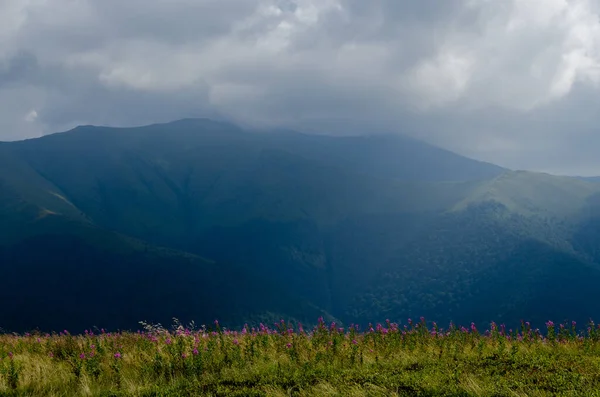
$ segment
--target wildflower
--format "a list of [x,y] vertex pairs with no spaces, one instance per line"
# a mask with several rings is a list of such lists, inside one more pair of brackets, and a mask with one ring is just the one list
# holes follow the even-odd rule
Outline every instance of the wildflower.
[[116,359],[118,359],[122,358],[122,356],[120,352],[116,352],[114,355],[115,360]]
[[11,359],[12,360],[14,355],[13,352],[9,352],[8,355],[9,359]]
[[234,339],[233,342],[234,345],[238,345],[239,343],[238,339]]
[[352,344],[357,345],[358,343],[358,342],[355,338],[353,341],[352,339]]
[[169,338],[168,337],[165,341],[165,342],[167,345],[171,345],[172,344],[172,340]]
[[554,323],[553,322],[549,320],[549,321],[546,322],[546,326],[549,328],[554,326]]
[[292,348],[292,345],[293,344],[290,343],[286,344],[286,346],[289,350],[290,349]]
[[186,357],[188,356],[184,353],[182,353],[181,357],[184,359],[188,358]]
[[81,353],[79,357],[81,360],[84,360],[86,357],[84,353]]
[[49,354],[50,359],[51,358],[55,357],[54,356],[54,355],[51,351]]
[[199,353],[198,349],[196,348],[194,348],[192,352],[193,355],[198,355]]

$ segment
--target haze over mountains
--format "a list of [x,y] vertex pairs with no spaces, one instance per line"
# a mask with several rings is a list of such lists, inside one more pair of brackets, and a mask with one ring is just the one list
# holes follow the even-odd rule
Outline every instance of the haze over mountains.
[[0,300],[0,327],[10,330],[82,328],[133,328],[139,320],[168,323],[172,317],[203,324],[218,318],[225,324],[240,325],[247,321],[271,321],[283,317],[309,322],[322,315],[349,324],[424,316],[439,323],[502,322],[513,325],[524,319],[540,323],[548,319],[585,321],[600,314],[600,182],[512,170],[473,160],[399,135],[336,137],[309,135],[287,131],[245,131],[235,125],[203,119],[187,119],[170,123],[134,128],[83,127],[37,139],[0,144]]

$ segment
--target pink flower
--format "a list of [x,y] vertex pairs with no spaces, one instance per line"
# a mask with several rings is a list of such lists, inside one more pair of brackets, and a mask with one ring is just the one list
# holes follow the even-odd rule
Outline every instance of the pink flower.
[[115,360],[116,359],[118,359],[122,358],[122,356],[120,352],[116,352],[114,355]]

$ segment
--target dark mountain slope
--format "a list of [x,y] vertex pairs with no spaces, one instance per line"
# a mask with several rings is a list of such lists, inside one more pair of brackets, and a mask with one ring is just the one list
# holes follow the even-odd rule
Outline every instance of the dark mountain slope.
[[398,179],[408,181],[462,181],[487,179],[503,173],[507,170],[495,165],[470,159],[440,148],[400,135],[385,135],[334,137],[307,135],[294,132],[276,132],[269,135],[272,146],[289,149],[306,158],[326,164],[341,167],[352,172],[363,173],[377,177]]
[[[375,280],[363,291],[346,304],[347,316],[356,321],[365,321],[376,312],[378,317],[400,318],[424,316],[443,322],[467,323],[474,321],[481,327],[490,321],[505,322],[515,327],[520,319],[527,319],[542,328],[544,320],[552,318],[561,320],[568,318],[581,322],[600,315],[600,307],[595,303],[600,296],[596,289],[591,287],[600,281],[600,267],[572,247],[562,248],[555,241],[558,228],[550,219],[532,218],[510,212],[504,205],[491,201],[473,205],[462,211],[450,213],[437,219],[407,244],[400,245],[389,261],[379,269]],[[569,244],[561,240],[562,245]]]
[[97,327],[136,329],[140,320],[169,324],[173,318],[207,324],[218,318],[224,326],[238,324],[241,318],[251,322],[255,320],[274,320],[283,315],[306,322],[315,318],[329,315],[309,302],[297,299],[280,286],[256,277],[254,273],[234,264],[210,261],[197,256],[154,246],[90,226],[85,226],[51,215],[29,226],[39,231],[13,245],[0,245],[0,279],[4,280],[0,294],[0,301],[8,303],[0,306],[0,327],[9,330],[27,330],[39,327],[43,330],[60,330],[64,328],[80,332],[86,327]]

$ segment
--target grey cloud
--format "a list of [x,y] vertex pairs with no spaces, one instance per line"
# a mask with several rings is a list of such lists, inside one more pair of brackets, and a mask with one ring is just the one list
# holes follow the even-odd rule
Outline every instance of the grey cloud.
[[24,0],[5,0],[0,6],[0,139],[18,139],[64,129],[79,124],[135,125],[193,116],[226,117],[248,125],[287,126],[330,133],[394,131],[411,135],[468,155],[510,167],[565,173],[600,174],[600,159],[593,155],[600,142],[596,129],[599,120],[600,52],[600,5],[592,0],[420,0],[174,0],[108,0],[28,2]]
[[11,57],[4,63],[4,67],[0,68],[0,90],[3,86],[11,84],[13,85],[21,82],[26,82],[34,77],[35,74],[39,67],[37,59],[32,53],[22,52]]

